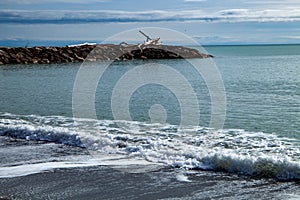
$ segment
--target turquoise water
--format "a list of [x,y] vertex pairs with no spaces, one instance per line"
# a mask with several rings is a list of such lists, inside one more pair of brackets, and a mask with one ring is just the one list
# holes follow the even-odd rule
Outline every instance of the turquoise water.
[[227,98],[228,102],[227,107],[226,127],[244,128],[252,131],[275,132],[282,135],[287,135],[299,138],[300,132],[300,87],[300,45],[272,45],[270,46],[235,46],[215,47],[207,48],[208,51],[216,56],[215,61],[222,74],[225,85]]
[[[222,75],[225,87],[227,99],[227,106],[226,119],[224,128],[237,128],[257,132],[276,133],[283,136],[300,137],[300,75],[300,45],[271,45],[269,46],[218,46],[204,47],[207,51],[215,56],[214,61]],[[6,65],[0,67],[0,93],[2,97],[0,101],[0,112],[27,115],[33,114],[45,116],[57,115],[72,117],[72,96],[74,80],[81,64],[73,63],[71,64],[34,65]],[[149,121],[148,111],[150,106],[157,103],[162,104],[168,111],[169,118],[168,122],[172,124],[178,124],[180,120],[180,111],[178,102],[170,92],[162,87],[152,85],[138,89],[131,100],[132,118],[137,121]],[[99,85],[96,96],[96,106],[98,119],[113,119],[110,108],[110,95],[115,84],[122,74],[135,66],[146,63],[143,61],[129,61],[127,62],[117,62],[110,67],[103,85]],[[158,63],[172,66],[191,81],[198,95],[201,116],[200,121],[200,126],[208,126],[210,115],[210,98],[205,83],[197,77],[193,76],[194,72],[183,67],[188,65],[184,60],[162,60]],[[149,63],[154,61],[145,61]]]

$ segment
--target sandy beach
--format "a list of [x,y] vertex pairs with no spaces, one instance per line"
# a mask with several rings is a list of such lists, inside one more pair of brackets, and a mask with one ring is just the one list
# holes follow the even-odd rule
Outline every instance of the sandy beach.
[[114,170],[108,167],[100,167],[77,168],[69,169],[57,169],[53,171],[25,176],[21,177],[0,179],[0,186],[1,184],[0,195],[10,197],[13,199],[175,199],[179,198],[184,199],[286,199],[291,198],[295,195],[300,186],[300,182],[277,182],[273,180],[261,179],[252,179],[245,177],[239,177],[220,173],[195,171],[189,171],[171,170],[165,169],[153,172],[135,174]]

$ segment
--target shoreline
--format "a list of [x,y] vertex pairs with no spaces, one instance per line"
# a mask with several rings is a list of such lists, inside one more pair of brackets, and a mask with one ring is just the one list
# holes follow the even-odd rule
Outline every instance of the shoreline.
[[0,184],[4,186],[0,190],[0,196],[15,199],[62,199],[97,199],[100,197],[103,199],[110,199],[114,198],[121,199],[167,199],[172,198],[189,199],[234,198],[238,197],[242,198],[277,199],[283,199],[290,195],[298,195],[299,184],[295,182],[276,182],[272,180],[264,179],[260,180],[236,176],[231,176],[221,173],[199,171],[193,172],[194,171],[187,172],[178,170],[162,169],[157,171],[144,173],[128,173],[116,170],[103,166],[96,167],[73,168],[63,169],[56,169],[52,171],[20,177],[0,179]]
[[145,59],[179,59],[202,58],[210,58],[214,56],[203,53],[195,49],[182,46],[159,45],[131,44],[121,44],[117,45],[113,44],[86,44],[82,45],[61,47],[50,46],[22,47],[0,47],[0,65],[11,64],[41,64],[77,62],[92,61],[107,61],[122,60]]
[[[0,199],[8,200],[27,199],[100,199],[141,199],[230,199],[287,199],[290,197],[299,197],[300,191],[300,182],[296,180],[294,181],[279,181],[272,178],[260,178],[221,172],[198,170],[189,170],[177,168],[161,167],[148,171],[142,170],[150,166],[134,165],[103,165],[61,168],[55,168],[31,174],[19,176],[0,178],[0,183],[3,187],[0,188]],[[16,143],[22,142],[23,146],[30,147],[32,151],[42,156],[52,154],[53,146],[49,147],[46,152],[44,148],[37,148],[46,143],[39,141],[16,140],[9,138],[1,137],[2,149],[8,146],[23,147]],[[71,150],[73,155],[86,154],[80,149],[64,145],[55,144],[59,150],[57,156],[63,156],[69,154]],[[43,150],[40,154],[38,149]]]

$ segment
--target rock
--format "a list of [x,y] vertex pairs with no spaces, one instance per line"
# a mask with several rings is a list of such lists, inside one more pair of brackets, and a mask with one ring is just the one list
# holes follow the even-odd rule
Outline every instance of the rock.
[[83,62],[86,58],[88,61],[115,60],[149,59],[164,59],[197,58],[209,58],[214,56],[199,52],[198,50],[180,46],[158,45],[144,45],[146,44],[132,45],[129,44],[125,45],[102,44],[100,45],[87,45],[67,47],[40,47],[23,48],[19,47],[17,48],[1,47],[0,50],[0,64],[20,64],[39,63],[43,64],[52,63],[75,62]]

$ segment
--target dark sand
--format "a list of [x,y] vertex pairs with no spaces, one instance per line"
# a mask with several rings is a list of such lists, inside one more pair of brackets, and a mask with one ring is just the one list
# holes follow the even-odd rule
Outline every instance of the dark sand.
[[7,196],[16,199],[163,199],[167,198],[194,199],[287,199],[300,192],[300,183],[294,182],[277,182],[273,180],[259,179],[251,179],[248,177],[241,177],[219,173],[198,171],[194,173],[191,171],[186,175],[191,182],[186,182],[180,181],[176,178],[182,171],[178,169],[163,169],[154,172],[140,173],[129,173],[100,166],[98,167],[75,168],[63,169],[57,169],[51,172],[40,173],[21,177],[0,179],[0,196]]
[[[162,169],[151,172],[134,174],[98,166],[100,167],[92,167],[61,169],[57,169],[52,171],[20,177],[0,179],[0,197],[9,197],[13,199],[164,199],[169,198],[180,199],[289,199],[300,194],[300,182],[280,182],[270,179],[256,179],[221,173],[199,171],[186,175],[191,182],[183,182],[178,180],[182,170],[176,169]],[[0,158],[4,163],[8,163],[32,159],[33,160],[58,158],[66,154],[77,155],[82,153],[81,149],[74,148],[64,145],[51,146],[46,143],[46,147],[40,147],[44,142],[35,142],[23,140],[10,140],[0,143]],[[28,152],[35,152],[24,157],[24,149]],[[7,146],[14,147],[14,151],[7,150]]]
[[[295,195],[300,195],[300,182],[279,182],[272,179],[257,179],[216,172],[184,170],[182,169],[166,168],[154,169],[149,166],[150,172],[138,173],[127,173],[138,170],[142,170],[146,168],[142,166],[134,166],[128,169],[116,168],[113,169],[107,166],[97,166],[93,167],[84,167],[78,168],[56,169],[46,172],[21,177],[9,178],[0,178],[0,197],[10,197],[10,199],[127,199],[165,199],[169,198],[182,199],[289,199]],[[29,162],[39,160],[53,161],[52,158],[58,159],[69,154],[74,155],[84,155],[89,152],[81,148],[58,144],[47,143],[39,141],[30,141],[5,137],[0,137],[0,156],[3,167],[8,165],[4,163],[10,163]],[[184,182],[184,178],[188,178],[189,182]]]

